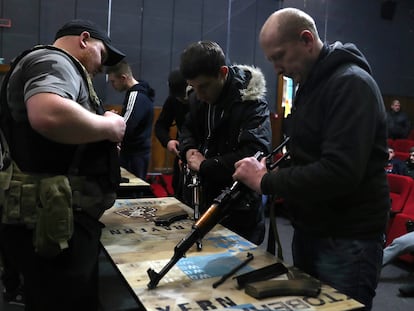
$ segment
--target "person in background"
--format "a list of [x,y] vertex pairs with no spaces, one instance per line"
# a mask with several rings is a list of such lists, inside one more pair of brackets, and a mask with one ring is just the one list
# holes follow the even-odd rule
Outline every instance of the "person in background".
[[[90,20],[72,20],[65,24],[57,31],[53,45],[38,46],[18,56],[3,82],[1,108],[1,128],[7,141],[14,164],[10,186],[19,185],[14,191],[21,189],[18,199],[10,192],[5,192],[5,200],[17,200],[23,207],[18,215],[8,204],[3,204],[0,244],[9,261],[22,276],[24,285],[25,310],[98,310],[98,259],[102,226],[99,219],[105,210],[113,205],[120,180],[120,171],[116,144],[122,141],[126,126],[122,117],[103,108],[90,79],[103,71],[103,67],[114,65],[126,56],[114,47],[106,33]],[[84,197],[93,197],[95,201],[85,204]],[[18,179],[22,174],[28,179]]]
[[[407,229],[407,233],[393,240],[391,244],[384,248],[383,255],[383,267],[390,263],[399,256],[410,253],[414,255],[414,220],[408,220],[406,224]],[[414,297],[414,284],[409,284],[399,288],[399,292],[400,292],[402,296],[409,297]]]
[[[181,54],[180,71],[194,91],[189,97],[190,110],[182,127],[179,146],[181,159],[187,163],[188,168],[199,175],[201,186],[200,213],[204,213],[218,195],[233,183],[232,178],[235,162],[244,157],[254,155],[258,150],[268,155],[271,144],[271,130],[268,104],[265,99],[266,88],[264,76],[258,68],[244,65],[226,66],[224,53],[221,48],[216,42],[208,41],[201,41],[190,44]],[[246,188],[243,201],[234,202],[227,217],[220,223],[257,245],[263,241],[265,231],[264,212],[261,196]]]
[[389,173],[401,175],[408,175],[408,171],[406,163],[400,159],[396,157],[395,158],[395,153],[394,148],[390,147],[388,147],[388,151],[389,155],[388,160],[385,167],[386,172]]
[[[183,181],[182,170],[179,163],[179,140],[178,140],[185,117],[189,110],[187,95],[187,83],[179,70],[175,70],[169,73],[168,82],[169,94],[163,106],[160,114],[154,126],[155,135],[163,146],[175,156],[174,162],[172,186],[174,190],[174,194],[177,199],[184,202],[183,191]],[[170,129],[174,124],[177,129],[176,137],[171,137],[170,133]]]
[[120,145],[120,165],[136,176],[144,180],[146,179],[151,152],[151,142],[152,126],[154,114],[154,100],[155,92],[145,80],[135,80],[130,66],[126,61],[122,61],[114,66],[108,67],[106,72],[111,83],[114,89],[120,92],[126,92],[122,108],[122,114],[127,126],[124,138]]
[[414,147],[411,147],[409,150],[409,156],[407,160],[405,162],[407,169],[407,176],[414,178]]
[[294,266],[365,305],[364,310],[371,310],[381,268],[383,239],[390,208],[390,200],[386,174],[384,169],[387,158],[386,129],[386,114],[381,93],[371,74],[371,69],[366,59],[354,44],[336,42],[330,45],[321,41],[313,18],[299,9],[287,8],[274,12],[266,21],[261,30],[259,40],[265,56],[272,64],[276,73],[291,77],[298,86],[292,109],[289,147],[291,165],[268,172],[264,160],[260,161],[251,156],[235,163],[234,178],[259,193],[268,194],[277,194],[287,200],[294,229],[292,248]]
[[388,138],[395,139],[407,139],[411,128],[411,123],[409,118],[407,114],[401,110],[401,105],[399,100],[394,99],[391,104],[390,109],[387,113]]

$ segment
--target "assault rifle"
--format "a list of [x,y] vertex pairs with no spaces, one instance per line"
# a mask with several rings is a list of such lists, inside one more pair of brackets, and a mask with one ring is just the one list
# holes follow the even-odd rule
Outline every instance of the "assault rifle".
[[[237,200],[243,195],[243,184],[235,181],[230,188],[223,190],[219,196],[214,199],[212,204],[193,226],[191,232],[175,246],[173,255],[169,262],[165,265],[159,273],[150,268],[146,271],[151,281],[147,285],[148,289],[153,289],[157,286],[159,282],[166,274],[186,253],[196,242],[201,240],[210,230],[225,217],[230,206],[229,202]],[[266,157],[266,167],[271,170],[273,169],[288,156],[288,152],[284,153],[278,160],[272,163],[272,157],[281,150],[288,142],[289,138],[287,138],[268,155]],[[254,156],[258,159],[262,157],[263,153],[259,152]]]

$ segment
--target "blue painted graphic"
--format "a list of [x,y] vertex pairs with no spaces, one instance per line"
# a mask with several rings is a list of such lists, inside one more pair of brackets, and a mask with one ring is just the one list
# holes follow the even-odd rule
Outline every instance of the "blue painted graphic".
[[[239,258],[233,256],[229,253],[222,254],[218,254],[192,257],[188,258],[183,258],[176,264],[187,276],[193,280],[205,279],[214,277],[221,276],[227,273],[242,262]],[[252,270],[252,268],[247,265],[237,272],[239,274],[244,273]]]
[[213,243],[214,247],[219,248],[225,249],[230,252],[242,252],[250,250],[256,248],[256,245],[255,245],[248,241],[243,239],[239,236],[235,235],[227,235],[229,236],[211,237],[205,239]]

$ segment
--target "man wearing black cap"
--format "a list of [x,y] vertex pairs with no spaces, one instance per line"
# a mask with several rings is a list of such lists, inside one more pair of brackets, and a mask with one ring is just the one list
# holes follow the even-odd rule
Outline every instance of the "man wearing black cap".
[[[56,34],[55,41],[62,37],[71,36],[80,37],[80,39],[86,39],[83,36],[89,37],[97,40],[102,41],[106,49],[106,57],[102,60],[102,64],[106,66],[111,66],[116,64],[124,58],[125,54],[120,51],[113,46],[110,39],[107,34],[91,21],[83,20],[72,20],[64,25]],[[80,62],[86,67],[86,65],[82,61],[82,59],[79,59]]]
[[[125,122],[121,116],[104,110],[93,88],[90,78],[103,71],[103,65],[114,65],[126,56],[113,46],[109,37],[91,21],[73,20],[63,26],[57,33],[53,46],[41,46],[25,52],[16,59],[4,81],[2,89],[1,114],[1,128],[9,145],[13,166],[3,163],[3,171],[12,166],[13,173],[3,201],[1,243],[6,254],[23,276],[26,310],[98,310],[97,280],[99,245],[101,224],[98,220],[106,208],[112,206],[119,181],[119,167],[116,144],[122,140],[125,130]],[[17,180],[18,169],[23,181]],[[17,201],[17,210],[11,203]]]

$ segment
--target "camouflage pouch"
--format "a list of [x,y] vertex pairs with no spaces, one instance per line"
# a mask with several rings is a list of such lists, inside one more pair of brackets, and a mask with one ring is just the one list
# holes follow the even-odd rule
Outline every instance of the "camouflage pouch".
[[12,180],[13,167],[10,162],[10,152],[8,144],[3,134],[3,132],[0,128],[0,209],[1,213],[0,214],[2,222],[7,221],[8,215],[5,215],[6,212],[3,212],[7,209],[5,207],[6,197],[6,191],[10,188],[11,178]]
[[2,218],[2,222],[7,224],[18,223],[20,219],[20,206],[21,188],[22,182],[12,180],[9,185],[8,192],[4,202]]
[[34,227],[37,222],[37,212],[39,203],[38,196],[38,188],[37,184],[31,183],[27,184],[23,184],[21,188],[21,196],[20,205],[21,221],[29,227]]
[[5,224],[23,224],[33,228],[37,221],[38,189],[38,183],[39,177],[25,174],[22,173],[14,162],[12,162],[5,171],[0,171],[0,201],[3,208],[1,222]]
[[39,185],[39,193],[40,203],[38,206],[38,218],[36,228],[34,245],[37,253],[42,256],[50,258],[59,255],[63,249],[68,248],[68,240],[72,237],[73,231],[73,221],[72,198],[71,188],[67,177],[62,175],[41,179]]
[[[8,166],[5,170],[4,166],[0,172],[0,204],[3,208],[2,215],[1,219],[2,223],[13,223],[17,220],[20,215],[20,207],[15,205],[20,201],[16,196],[19,189],[15,182],[13,185],[11,179],[12,179],[13,167],[12,165],[8,165]],[[10,199],[8,195],[9,194],[11,187],[12,189],[12,196]]]

